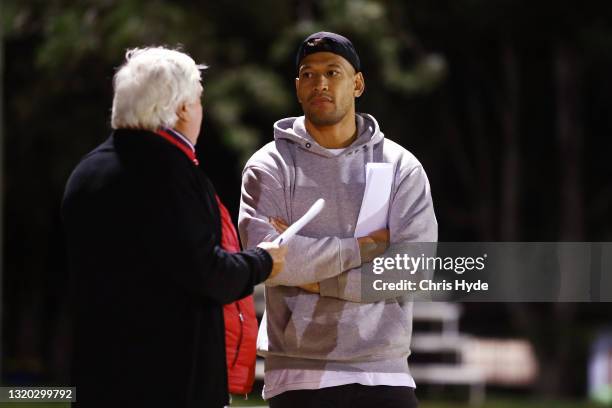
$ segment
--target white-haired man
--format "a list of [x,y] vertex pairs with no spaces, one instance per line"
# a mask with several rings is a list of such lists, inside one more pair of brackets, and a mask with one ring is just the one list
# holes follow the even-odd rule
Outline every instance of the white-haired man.
[[247,296],[256,284],[274,276],[282,269],[285,249],[265,243],[253,250],[231,253],[222,249],[227,232],[212,184],[199,169],[194,149],[202,118],[200,68],[189,56],[179,51],[158,47],[131,50],[115,76],[111,136],[81,161],[68,181],[62,208],[70,262],[74,273],[74,324],[75,344],[72,382],[77,388],[77,403],[84,407],[221,407],[228,404],[222,305]]

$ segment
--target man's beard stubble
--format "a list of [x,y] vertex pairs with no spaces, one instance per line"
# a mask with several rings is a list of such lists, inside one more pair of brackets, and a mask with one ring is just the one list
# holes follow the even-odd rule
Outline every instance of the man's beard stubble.
[[317,126],[332,126],[340,122],[341,117],[336,117],[339,115],[328,115],[310,114],[306,113],[305,115],[308,120],[313,124]]
[[331,112],[323,113],[319,113],[303,109],[306,119],[314,125],[317,126],[332,126],[337,124],[341,122],[347,112],[343,112],[336,104],[335,109]]

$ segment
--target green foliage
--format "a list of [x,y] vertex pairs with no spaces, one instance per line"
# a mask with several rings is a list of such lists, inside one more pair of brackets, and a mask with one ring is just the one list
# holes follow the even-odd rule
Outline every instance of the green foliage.
[[[375,55],[373,59],[380,63],[384,88],[407,94],[431,91],[440,85],[445,73],[445,59],[438,55],[425,55],[408,68],[400,62],[400,55],[406,51],[406,44],[395,39],[384,2],[367,0],[326,0],[311,8],[311,16],[318,14],[317,18],[299,18],[295,24],[279,13],[288,11],[279,2],[268,0],[266,12],[252,4],[239,2],[228,8],[204,4],[199,7],[158,0],[118,0],[71,2],[53,0],[24,4],[9,0],[3,18],[9,38],[19,38],[28,33],[35,36],[33,66],[61,93],[77,74],[85,81],[101,81],[99,68],[86,72],[88,66],[104,67],[107,73],[111,67],[120,65],[124,50],[131,47],[158,44],[174,45],[180,44],[197,59],[212,64],[210,79],[206,78],[205,104],[208,114],[228,148],[236,150],[242,158],[249,156],[256,147],[270,138],[269,126],[273,121],[294,111],[297,106],[293,97],[292,74],[282,70],[292,63],[296,46],[307,34],[317,30],[337,30],[359,38]],[[240,22],[270,20],[278,25],[256,24],[240,27],[242,36],[227,32],[226,19],[234,19]],[[78,106],[79,110],[94,110],[108,105],[109,101],[99,101],[97,106]],[[261,118],[252,122],[246,118]]]
[[222,131],[222,139],[227,146],[239,152],[241,165],[243,165],[257,147],[260,139],[257,128],[248,125],[245,117],[253,113],[259,117],[274,118],[282,115],[293,101],[288,90],[278,75],[255,65],[245,65],[245,66],[225,71],[221,77],[205,83],[205,108],[211,118]]

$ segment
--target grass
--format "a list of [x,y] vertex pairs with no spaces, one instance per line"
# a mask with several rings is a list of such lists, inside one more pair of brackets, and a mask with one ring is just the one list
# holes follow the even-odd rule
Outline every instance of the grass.
[[70,408],[70,403],[60,402],[52,403],[46,402],[48,403],[40,402],[33,403],[25,402],[12,403],[4,402],[0,402],[0,408]]
[[[601,406],[586,402],[580,401],[537,400],[521,399],[498,399],[492,398],[487,400],[480,408],[565,408],[601,408]],[[471,408],[467,403],[445,402],[429,402],[423,401],[418,408]]]
[[[489,398],[480,408],[602,408],[602,406],[582,401],[535,400],[525,399],[507,399]],[[21,402],[19,403],[0,403],[0,408],[70,408],[70,404],[66,403],[31,403]],[[421,401],[419,408],[472,408],[465,402],[437,401]],[[258,397],[252,395],[248,400],[244,400],[240,397],[233,400],[232,407],[266,407],[265,401]]]
[[[540,400],[533,400],[526,398],[518,398],[514,399],[506,398],[496,398],[492,397],[487,399],[483,405],[478,408],[601,408],[603,406],[583,401]],[[418,408],[474,408],[465,401],[461,402],[445,401],[433,401],[421,400]],[[262,399],[250,396],[248,400],[244,400],[241,398],[234,398],[231,407],[266,407],[267,405]]]

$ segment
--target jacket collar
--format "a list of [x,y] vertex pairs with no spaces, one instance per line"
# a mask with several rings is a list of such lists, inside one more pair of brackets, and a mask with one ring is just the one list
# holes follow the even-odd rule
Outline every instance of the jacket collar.
[[155,133],[174,145],[187,155],[190,160],[197,166],[200,164],[195,154],[195,148],[191,142],[183,135],[179,132],[174,129],[168,128],[159,128]]

